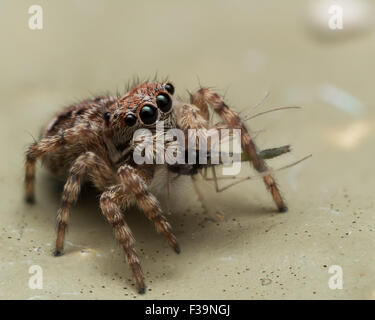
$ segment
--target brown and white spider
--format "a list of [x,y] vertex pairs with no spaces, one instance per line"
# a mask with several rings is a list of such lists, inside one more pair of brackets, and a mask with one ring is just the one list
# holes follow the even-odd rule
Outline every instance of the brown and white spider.
[[115,236],[122,246],[135,278],[139,293],[145,293],[145,285],[139,260],[135,248],[135,241],[122,213],[130,204],[135,203],[155,225],[157,230],[162,233],[175,252],[179,253],[180,249],[176,239],[156,197],[151,192],[161,190],[166,192],[168,182],[155,184],[156,176],[166,176],[165,173],[194,175],[199,167],[188,165],[147,164],[139,165],[134,162],[131,142],[135,131],[146,127],[153,132],[158,121],[164,121],[166,128],[179,128],[185,132],[189,129],[209,129],[210,106],[224,121],[213,126],[218,128],[241,129],[241,146],[258,172],[262,173],[262,178],[272,196],[279,211],[283,212],[287,210],[274,179],[268,170],[264,160],[258,155],[255,143],[237,113],[228,107],[218,94],[207,88],[202,88],[192,95],[189,103],[185,103],[173,97],[175,87],[169,82],[146,82],[135,86],[122,97],[102,96],[67,107],[55,116],[44,129],[41,139],[28,147],[25,168],[26,201],[34,202],[35,166],[37,159],[41,158],[45,166],[59,178],[66,180],[62,195],[62,203],[57,215],[58,225],[55,256],[60,256],[63,252],[65,232],[72,206],[79,196],[81,186],[85,181],[89,181],[102,192],[100,199],[101,210],[106,219],[113,225]]

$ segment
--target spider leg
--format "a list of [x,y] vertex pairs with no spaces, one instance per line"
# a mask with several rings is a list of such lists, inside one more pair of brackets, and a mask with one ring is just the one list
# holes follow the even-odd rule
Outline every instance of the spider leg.
[[235,185],[250,179],[252,178],[250,177],[243,178],[224,187],[220,188],[218,182],[219,180],[223,179],[227,179],[236,178],[234,177],[217,177],[215,166],[211,166],[212,174],[213,177],[212,178],[204,177],[204,180],[207,181],[214,181],[215,191],[218,193],[222,192],[226,190]]
[[[244,124],[237,113],[228,107],[221,97],[216,93],[210,90],[211,89],[202,88],[195,93],[193,101],[200,106],[201,109],[208,105],[229,125],[233,128],[241,129],[241,141],[242,147],[246,153],[247,152],[254,167],[260,173],[268,171],[265,161],[258,156],[256,146]],[[285,212],[287,208],[274,179],[271,174],[263,175],[263,180],[271,194],[277,207],[280,212]]]
[[37,159],[48,153],[52,152],[64,143],[63,138],[56,136],[45,138],[31,145],[28,149],[26,154],[25,171],[25,181],[26,201],[32,204],[35,200],[34,192],[35,176],[35,167]]
[[[269,170],[261,173],[257,175],[244,177],[242,178],[235,176],[221,176],[219,177],[216,175],[215,166],[211,166],[212,170],[212,173],[213,177],[211,178],[207,177],[203,177],[205,181],[214,181],[216,192],[221,192],[233,186],[243,182],[249,180],[257,178],[262,178],[272,172],[280,171],[291,167],[298,164],[303,161],[311,157],[311,153],[310,155],[304,157],[290,164],[284,166],[275,170]],[[225,186],[221,188],[219,188],[218,183],[219,180],[236,180],[236,181]]]
[[171,191],[170,193],[171,182],[170,173],[168,169],[167,172],[167,194],[166,209],[166,213],[170,215],[171,214],[170,207],[170,199]]
[[219,222],[224,220],[224,214],[219,211],[214,205],[209,203],[206,199],[203,192],[200,190],[198,180],[197,182],[197,177],[194,175],[192,175],[191,178],[195,192],[201,204],[204,211],[209,217],[209,219],[215,222]]
[[124,204],[123,196],[124,192],[121,184],[121,186],[113,187],[103,193],[100,199],[100,206],[103,214],[114,229],[115,236],[120,243],[125,253],[128,262],[131,268],[137,284],[138,292],[141,294],[145,293],[145,288],[146,288],[138,256],[135,249],[135,240],[130,229],[123,218],[119,203]]
[[54,254],[56,256],[60,256],[63,252],[65,233],[72,205],[75,203],[79,195],[83,177],[87,171],[88,172],[91,180],[97,187],[108,185],[110,178],[114,176],[113,172],[103,160],[95,154],[91,152],[86,152],[77,158],[74,162],[69,172],[69,175],[64,187],[62,194],[62,199],[60,208],[58,211],[57,219],[58,223],[57,231],[56,248]]
[[32,204],[35,200],[34,192],[35,176],[35,169],[36,161],[43,156],[56,150],[75,140],[78,136],[82,140],[84,136],[88,138],[92,137],[92,133],[89,126],[78,126],[73,128],[65,130],[62,134],[59,134],[42,138],[40,141],[33,144],[29,147],[26,153],[25,172],[25,179],[26,201]]
[[[216,174],[216,170],[214,166],[211,166],[211,167],[213,178],[214,183],[216,192],[220,192],[219,186],[218,183],[218,179]],[[207,177],[206,180],[209,180]]]
[[208,122],[210,119],[210,113],[207,105],[203,99],[202,101],[203,97],[202,96],[195,94],[189,93],[190,95],[190,103],[198,108],[199,110],[200,115]]
[[[179,110],[178,111],[178,123],[180,128],[186,132],[189,129],[203,130],[202,134],[209,131],[209,129],[218,129],[225,128],[232,129],[227,124],[223,123],[218,123],[212,126],[209,126],[208,121],[210,118],[210,114],[206,104],[200,103],[200,98],[195,95],[190,95],[191,99],[191,103],[195,103],[198,105],[188,104],[182,104],[178,106]],[[212,220],[217,221],[222,221],[224,217],[220,212],[220,214],[214,209],[212,207],[205,198],[204,195],[199,188],[198,182],[193,174],[191,177],[195,192],[204,210],[209,216]],[[203,166],[201,173],[204,179],[207,179],[208,166]],[[215,182],[216,189],[218,190],[217,182]],[[202,138],[202,136],[195,137],[198,139]],[[213,166],[211,170],[215,170]]]
[[118,170],[118,174],[122,183],[126,188],[130,192],[135,196],[137,203],[140,208],[145,213],[146,217],[154,223],[157,231],[163,233],[169,245],[173,248],[176,253],[180,253],[180,248],[178,244],[175,236],[172,232],[171,227],[166,218],[162,215],[162,211],[159,203],[155,196],[149,192],[145,182],[139,174],[138,174],[136,169],[128,165],[124,165]]
[[206,117],[209,117],[205,114],[201,112],[203,111],[195,105],[191,104],[180,103],[180,104],[176,106],[175,111],[177,115],[177,119],[178,127],[186,132],[189,129],[203,129],[208,127],[208,123]]
[[[187,133],[189,129],[201,130],[207,131],[208,127],[208,121],[210,117],[209,111],[206,105],[202,105],[197,106],[192,104],[180,104],[177,108],[178,117],[177,118],[179,127]],[[214,211],[205,198],[204,195],[199,188],[198,183],[195,176],[191,175],[194,190],[200,202],[203,209],[208,215],[211,219],[217,221],[219,217],[214,212]],[[207,168],[205,165],[202,169],[202,176],[207,178]],[[190,95],[191,99],[191,103],[195,103],[194,95]],[[197,136],[196,138],[201,138]]]

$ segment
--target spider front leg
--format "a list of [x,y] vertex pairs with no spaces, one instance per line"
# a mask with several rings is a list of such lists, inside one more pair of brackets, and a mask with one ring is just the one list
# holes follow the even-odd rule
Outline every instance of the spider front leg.
[[[206,109],[208,104],[230,127],[241,129],[241,142],[243,150],[247,153],[255,169],[261,173],[267,171],[268,169],[265,161],[258,156],[256,146],[244,124],[239,116],[235,111],[228,107],[221,97],[216,93],[211,90],[206,88],[202,88],[195,93],[192,97],[192,101],[202,110]],[[270,192],[279,211],[283,212],[287,211],[287,208],[274,179],[271,174],[267,174],[263,178],[265,184]]]
[[130,229],[124,220],[119,206],[124,206],[124,202],[128,201],[129,197],[124,196],[124,191],[122,185],[110,188],[110,189],[102,194],[100,201],[100,206],[103,214],[114,229],[115,236],[120,243],[126,255],[127,260],[131,268],[137,284],[138,292],[141,294],[145,293],[145,285],[138,256],[135,249],[135,240]]
[[126,188],[126,190],[134,195],[136,199],[138,205],[143,212],[144,212],[148,219],[154,222],[157,231],[163,233],[169,245],[173,248],[176,253],[180,253],[180,248],[178,244],[175,236],[172,232],[171,226],[163,215],[160,205],[157,199],[149,192],[145,182],[139,174],[138,174],[136,169],[128,165],[124,165],[117,171],[122,183]]
[[64,187],[62,194],[62,199],[60,208],[57,216],[58,226],[56,244],[56,248],[54,254],[56,256],[60,256],[63,252],[65,233],[72,205],[75,203],[79,195],[82,182],[82,179],[87,172],[91,181],[98,187],[105,185],[107,185],[116,178],[109,166],[99,157],[92,152],[86,152],[77,158],[74,162],[69,172],[69,175]]

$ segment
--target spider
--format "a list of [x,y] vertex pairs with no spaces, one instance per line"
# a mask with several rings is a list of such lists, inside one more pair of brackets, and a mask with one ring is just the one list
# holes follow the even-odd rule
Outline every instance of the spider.
[[[106,219],[113,227],[115,236],[123,249],[135,279],[139,293],[144,293],[146,287],[135,245],[135,240],[130,229],[125,220],[123,213],[132,204],[136,204],[155,225],[157,231],[164,235],[168,243],[176,253],[180,253],[180,248],[159,202],[154,194],[167,191],[168,186],[157,178],[170,174],[185,174],[194,176],[201,165],[136,164],[132,156],[134,150],[131,143],[134,132],[142,127],[154,131],[158,122],[163,121],[168,128],[178,128],[183,130],[216,127],[241,130],[241,143],[242,149],[257,171],[262,174],[262,178],[272,196],[278,211],[285,212],[287,208],[274,179],[263,158],[259,156],[256,145],[238,114],[230,108],[218,94],[208,88],[201,88],[195,93],[190,95],[190,103],[186,103],[174,97],[174,85],[169,81],[138,83],[122,96],[101,96],[67,107],[55,116],[44,129],[40,140],[30,145],[26,153],[25,178],[26,201],[34,203],[35,164],[38,159],[57,177],[66,181],[63,189],[61,203],[57,216],[57,237],[54,255],[59,256],[63,254],[65,234],[72,206],[78,198],[81,186],[84,182],[89,181],[101,192],[100,201],[101,211]],[[210,108],[222,118],[223,122],[209,126]]]

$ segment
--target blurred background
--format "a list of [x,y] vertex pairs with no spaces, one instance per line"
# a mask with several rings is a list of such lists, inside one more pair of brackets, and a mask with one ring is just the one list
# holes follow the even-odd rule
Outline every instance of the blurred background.
[[[0,170],[1,195],[0,298],[41,299],[118,299],[187,298],[226,299],[375,298],[374,211],[374,112],[375,30],[373,1],[348,0],[288,1],[267,0],[263,1],[108,1],[90,0],[45,1],[3,0],[0,4],[1,27],[0,92],[1,97],[0,138],[3,149]],[[264,111],[273,107],[299,105],[303,109],[275,112],[252,120],[248,124],[252,131],[263,130],[256,138],[259,148],[292,144],[293,153],[268,162],[275,169],[312,153],[312,158],[276,175],[290,209],[287,214],[278,214],[261,181],[247,182],[218,195],[210,184],[202,184],[209,200],[226,215],[222,223],[212,222],[205,217],[187,180],[183,192],[174,194],[174,201],[185,204],[169,218],[182,247],[182,255],[175,256],[139,211],[129,212],[127,219],[135,235],[148,286],[147,295],[139,297],[136,293],[130,271],[108,225],[101,216],[96,195],[86,192],[73,212],[64,257],[54,258],[51,254],[55,239],[55,219],[60,197],[59,192],[44,170],[37,170],[37,203],[32,208],[23,203],[23,172],[24,152],[45,123],[61,107],[96,94],[122,92],[132,77],[149,78],[156,74],[171,79],[175,86],[177,94],[185,98],[200,85],[212,87],[225,97],[228,104],[238,111],[247,110],[269,95],[257,111]],[[44,285],[42,290],[33,290],[28,287],[29,269],[33,264],[43,267]],[[37,4],[43,9],[43,29],[29,29],[29,7]],[[343,272],[343,289],[331,289],[329,267],[339,265]],[[254,171],[244,168],[244,177]]]

